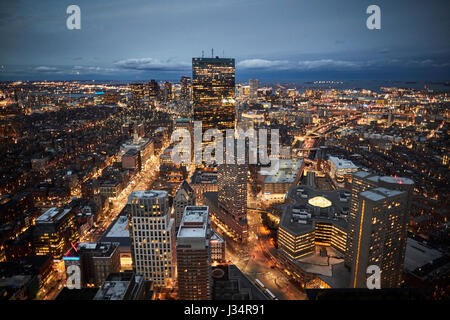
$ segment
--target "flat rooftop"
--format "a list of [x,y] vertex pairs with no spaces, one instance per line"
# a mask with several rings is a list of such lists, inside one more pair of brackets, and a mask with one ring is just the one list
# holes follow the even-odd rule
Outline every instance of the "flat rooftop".
[[217,171],[204,171],[196,170],[193,174],[191,178],[191,184],[217,184]]
[[167,197],[168,193],[167,191],[161,190],[152,190],[150,191],[135,191],[131,192],[128,198],[128,203],[131,203],[131,199],[137,199],[135,198],[142,199],[148,199],[159,198],[163,198]]
[[[313,230],[317,222],[322,223],[330,223],[344,230],[346,227],[346,221],[344,217],[348,214],[350,202],[350,195],[349,191],[345,189],[329,190],[317,190],[308,185],[293,186],[288,190],[287,199],[293,202],[281,205],[283,212],[280,219],[280,226],[294,234],[300,234],[309,232]],[[296,217],[303,217],[309,214],[307,218],[298,219],[297,221]],[[305,222],[297,222],[301,220]]]
[[264,180],[264,184],[273,183],[291,183],[295,182],[295,180],[298,174],[304,159],[279,159],[279,170],[273,175],[268,175]]
[[371,201],[379,201],[387,198],[396,196],[401,194],[404,193],[403,191],[393,190],[380,187],[372,189],[371,189],[367,191],[361,192],[360,195]]
[[36,223],[52,223],[58,221],[63,218],[66,214],[70,212],[71,210],[70,208],[64,209],[53,207],[51,208],[50,208],[46,211],[39,217],[36,219]]
[[407,240],[405,257],[404,268],[406,271],[411,272],[429,263],[431,263],[435,260],[442,257],[444,255],[439,251],[427,246],[413,239],[408,237]]
[[102,242],[116,242],[120,243],[120,253],[130,250],[130,245],[131,241],[128,228],[128,216],[120,214],[116,220],[112,222],[109,228],[105,231],[100,240]]
[[329,160],[333,162],[337,169],[358,169],[358,168],[352,161],[332,156],[329,156]]
[[186,206],[178,232],[177,238],[202,238],[206,237],[206,235],[208,224],[208,206]]

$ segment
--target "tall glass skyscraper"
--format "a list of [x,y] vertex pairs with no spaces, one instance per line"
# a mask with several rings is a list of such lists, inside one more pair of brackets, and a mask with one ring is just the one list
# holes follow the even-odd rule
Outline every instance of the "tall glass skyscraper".
[[212,128],[216,128],[220,130],[230,129],[234,128],[235,112],[235,60],[231,58],[192,58],[192,82],[194,113],[194,120],[203,122],[203,131]]

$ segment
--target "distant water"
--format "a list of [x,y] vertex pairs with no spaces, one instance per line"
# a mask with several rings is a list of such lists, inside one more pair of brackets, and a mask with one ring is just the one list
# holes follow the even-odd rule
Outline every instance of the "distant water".
[[426,88],[431,90],[442,91],[450,91],[450,82],[417,81],[397,81],[375,80],[347,80],[345,81],[337,81],[334,83],[314,83],[314,81],[291,81],[286,84],[294,86],[301,92],[307,89],[336,89],[340,90],[351,89],[365,89],[377,92],[381,92],[380,87],[392,87],[408,89],[422,89]]

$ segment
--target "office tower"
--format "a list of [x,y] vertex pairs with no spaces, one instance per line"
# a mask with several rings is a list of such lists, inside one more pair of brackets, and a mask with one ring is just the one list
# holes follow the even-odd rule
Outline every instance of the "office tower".
[[191,92],[192,88],[191,79],[190,77],[182,76],[181,79],[181,97],[186,100],[190,100],[191,98]]
[[174,209],[175,227],[177,229],[179,228],[186,206],[195,206],[195,195],[194,191],[186,181],[184,181],[177,190],[174,198],[173,205]]
[[178,295],[180,300],[207,300],[211,299],[211,250],[209,241],[211,236],[211,232],[208,214],[208,207],[186,206],[177,236],[177,257],[178,279]]
[[147,96],[151,99],[157,99],[160,95],[160,88],[158,83],[153,79],[148,83],[147,88]]
[[60,259],[64,253],[68,250],[72,243],[76,242],[79,237],[74,215],[70,208],[58,208],[54,207],[48,209],[46,212],[36,219],[35,224],[36,226],[33,233],[33,239],[36,255],[49,255],[53,257],[53,259]]
[[220,130],[230,129],[234,128],[235,114],[235,60],[230,58],[192,58],[192,81],[194,112],[194,121],[202,121],[203,129],[216,128]]
[[171,286],[173,282],[175,273],[174,256],[175,233],[174,232],[174,219],[170,219],[170,214],[168,202],[168,193],[165,191],[156,190],[154,191],[134,191],[128,196],[129,213],[129,227],[133,265],[133,268],[137,274],[143,275],[148,280],[152,280],[156,286]]
[[110,273],[119,272],[121,267],[120,260],[119,243],[101,242],[96,243],[81,243],[72,246],[70,250],[62,257],[67,271],[69,265],[79,265],[81,273],[80,276],[81,277],[80,282],[82,287],[89,287],[91,286],[100,287]]
[[255,100],[257,98],[258,80],[256,79],[250,79],[249,81],[250,87],[249,92],[249,96],[250,100]]
[[131,102],[135,104],[138,103],[139,103],[143,100],[144,96],[144,87],[142,83],[133,83],[135,84],[130,84],[131,92]]
[[402,282],[402,274],[406,247],[407,229],[411,204],[412,191],[414,183],[411,179],[384,176],[380,177],[369,173],[360,171],[353,174],[352,183],[352,196],[348,224],[347,251],[345,261],[346,266],[351,268],[351,287],[366,287],[367,267],[374,264],[381,269],[381,288],[398,287]]
[[136,274],[133,272],[120,272],[116,273],[111,273],[94,296],[93,300],[152,300],[154,294],[152,281],[145,280],[145,278],[141,275]]
[[164,97],[165,101],[172,101],[174,96],[172,95],[174,95],[172,87],[172,84],[170,82],[166,81],[164,84]]
[[245,242],[247,237],[247,196],[248,164],[222,164],[218,166],[218,204],[223,220],[218,217],[221,221],[224,227],[233,234],[236,240]]

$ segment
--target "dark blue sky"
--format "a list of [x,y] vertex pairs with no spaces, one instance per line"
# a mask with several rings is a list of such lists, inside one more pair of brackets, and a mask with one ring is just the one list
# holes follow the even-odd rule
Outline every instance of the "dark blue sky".
[[[347,1],[325,0],[159,0],[136,1],[101,0],[71,1],[1,0],[0,21],[0,80],[106,79],[135,80],[155,78],[172,80],[191,73],[191,58],[205,52],[205,56],[210,56],[212,47],[216,55],[236,58],[236,73],[239,81],[254,77],[266,80],[342,80],[349,79],[450,80],[450,25],[448,0],[415,1],[411,0],[351,0]],[[381,30],[367,30],[366,25],[366,9],[371,3],[381,6]],[[72,3],[81,7],[81,30],[67,30],[66,25],[66,9]]]

